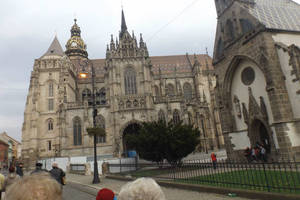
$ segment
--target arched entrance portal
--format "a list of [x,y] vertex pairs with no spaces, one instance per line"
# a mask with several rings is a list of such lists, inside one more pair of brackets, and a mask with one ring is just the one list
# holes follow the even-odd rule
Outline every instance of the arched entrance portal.
[[267,153],[270,153],[271,151],[271,141],[269,135],[268,130],[266,127],[260,120],[257,119],[253,121],[252,125],[252,129],[251,133],[252,137],[252,142],[251,140],[252,145],[256,145],[258,143],[263,144],[267,151]]
[[124,157],[128,157],[128,151],[134,150],[134,147],[130,146],[130,145],[126,139],[126,135],[137,135],[141,127],[141,125],[137,123],[132,123],[130,124],[124,129],[123,134],[123,155]]

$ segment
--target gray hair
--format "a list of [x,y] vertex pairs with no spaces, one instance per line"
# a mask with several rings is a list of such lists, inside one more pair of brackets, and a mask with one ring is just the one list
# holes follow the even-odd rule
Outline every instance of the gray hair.
[[163,192],[160,187],[153,179],[149,178],[140,178],[136,180],[128,183],[122,187],[118,197],[118,200],[166,200]]
[[37,173],[39,174],[35,174],[28,176],[27,176],[15,182],[10,186],[6,192],[5,199],[8,200],[58,200],[62,200],[62,191],[61,187],[56,180],[55,180],[47,173]]

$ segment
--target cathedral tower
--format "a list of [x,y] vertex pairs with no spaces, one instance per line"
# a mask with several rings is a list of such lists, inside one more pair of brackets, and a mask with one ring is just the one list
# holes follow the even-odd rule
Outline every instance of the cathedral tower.
[[81,36],[81,32],[80,28],[77,24],[77,19],[74,19],[74,24],[71,29],[71,37],[68,41],[66,45],[66,52],[65,52],[70,58],[79,57],[87,58],[88,56],[88,54],[86,50],[86,45],[82,39]]
[[[60,156],[61,140],[64,133],[62,129],[64,118],[62,115],[64,104],[67,100],[67,92],[69,91],[68,80],[68,73],[74,70],[70,61],[66,56],[56,36],[45,54],[40,58],[35,60],[30,82],[29,91],[28,93],[24,115],[24,121],[22,131],[22,153],[26,166],[32,167],[36,161],[41,157]],[[73,95],[70,92],[68,95],[71,100]]]

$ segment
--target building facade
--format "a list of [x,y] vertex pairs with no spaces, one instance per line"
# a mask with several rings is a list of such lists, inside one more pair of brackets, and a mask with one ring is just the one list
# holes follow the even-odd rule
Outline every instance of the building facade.
[[[123,11],[122,12],[121,31],[116,39],[112,36],[106,52],[106,58],[89,60],[86,46],[81,36],[81,32],[76,20],[71,29],[71,36],[66,45],[66,51],[64,52],[56,37],[45,54],[34,62],[24,116],[24,121],[22,133],[22,154],[25,165],[33,165],[35,160],[48,157],[69,156],[93,156],[93,138],[88,135],[86,129],[93,126],[92,97],[93,93],[92,82],[92,68],[95,72],[95,93],[97,111],[96,124],[104,128],[107,133],[105,137],[97,137],[98,155],[115,157],[124,156],[127,150],[126,143],[123,139],[125,135],[137,131],[141,122],[150,121],[161,119],[167,121],[173,120],[193,124],[201,130],[200,141],[198,151],[206,151],[221,148],[224,144],[217,107],[216,106],[214,90],[216,85],[212,60],[207,54],[201,55],[194,55],[158,56],[150,57],[146,44],[141,34],[138,40],[135,35],[128,32]],[[79,72],[85,72],[87,76],[86,80],[79,78]]]
[[11,137],[5,132],[4,132],[0,134],[0,139],[4,141],[5,141],[6,144],[8,144],[7,153],[7,160],[9,163],[13,162],[21,157],[21,153],[20,149],[21,147],[21,143],[15,139]]
[[300,159],[300,94],[299,76],[300,68],[300,5],[290,0],[215,0],[218,17],[213,63],[217,76],[218,106],[220,110],[221,121],[227,152],[231,158],[243,158],[242,151],[247,147],[254,146],[259,143],[265,146],[271,159]]
[[9,145],[8,144],[5,140],[0,137],[0,169],[5,168],[8,166],[8,149]]

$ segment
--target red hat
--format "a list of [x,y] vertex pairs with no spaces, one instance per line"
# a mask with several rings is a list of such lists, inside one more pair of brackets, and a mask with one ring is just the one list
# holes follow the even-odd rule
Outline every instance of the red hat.
[[114,198],[114,192],[112,190],[105,188],[104,188],[100,190],[99,191],[97,195],[96,200],[113,200]]

